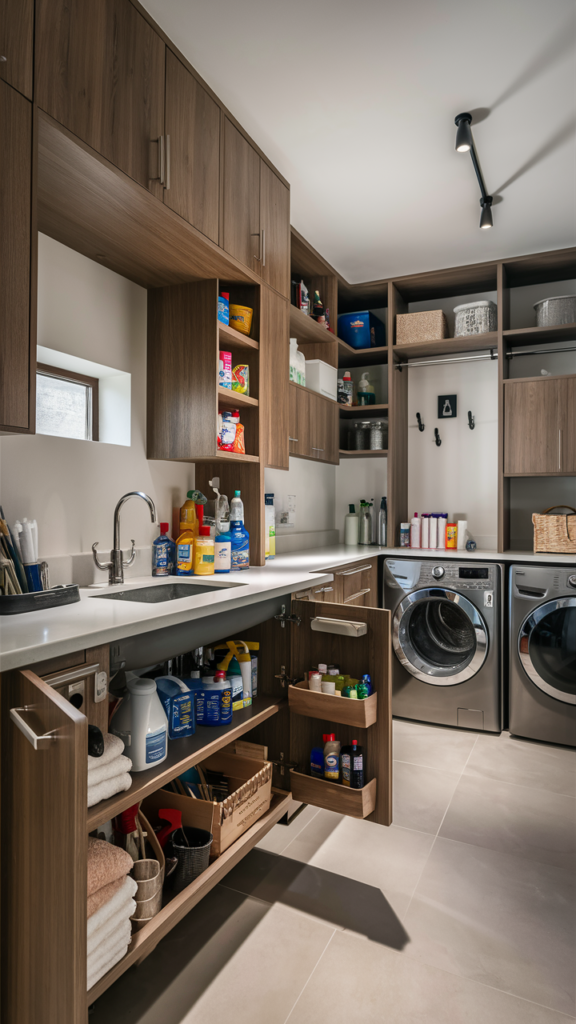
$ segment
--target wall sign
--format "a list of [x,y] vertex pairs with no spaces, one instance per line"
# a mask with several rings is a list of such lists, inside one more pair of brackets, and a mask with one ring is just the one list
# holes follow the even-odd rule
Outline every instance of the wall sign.
[[444,395],[442,396],[438,396],[438,419],[453,418],[457,416],[457,395]]

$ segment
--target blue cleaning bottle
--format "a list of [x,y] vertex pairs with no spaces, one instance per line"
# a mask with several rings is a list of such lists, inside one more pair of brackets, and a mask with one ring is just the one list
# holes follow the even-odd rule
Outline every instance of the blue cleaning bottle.
[[242,570],[249,568],[249,534],[244,525],[244,510],[243,503],[240,496],[241,492],[237,489],[231,503],[230,519],[231,559],[231,567],[232,571]]
[[166,521],[160,524],[160,536],[154,540],[152,547],[152,577],[158,577],[170,576],[173,573],[175,564],[175,544],[168,535],[169,525]]

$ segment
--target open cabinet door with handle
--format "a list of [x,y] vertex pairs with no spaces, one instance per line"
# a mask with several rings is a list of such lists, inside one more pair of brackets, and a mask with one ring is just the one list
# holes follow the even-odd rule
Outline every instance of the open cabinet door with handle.
[[2,1020],[16,1024],[86,1024],[86,923],[87,861],[86,836],[87,776],[87,719],[81,712],[31,671],[13,671],[2,675],[2,825],[1,848],[2,872]]
[[[292,601],[292,615],[300,619],[300,624],[291,623],[291,684],[287,687],[290,713],[290,787],[295,800],[385,825],[392,823],[392,731],[390,613],[386,610],[341,604]],[[364,788],[360,790],[310,776],[310,753],[313,747],[322,744],[323,733],[334,733],[343,746],[357,740],[364,750]],[[310,691],[304,681],[307,671],[320,662],[338,664],[342,672],[358,679],[365,673],[370,674],[374,691],[367,699],[357,700]]]

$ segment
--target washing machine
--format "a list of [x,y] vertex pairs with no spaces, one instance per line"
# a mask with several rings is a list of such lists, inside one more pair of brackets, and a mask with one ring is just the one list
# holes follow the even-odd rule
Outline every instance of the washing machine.
[[388,558],[384,562],[383,598],[385,607],[392,611],[393,675],[392,709],[395,716],[431,723],[498,732],[502,726],[502,685],[501,652],[502,648],[501,599],[502,565],[493,563]]
[[509,570],[509,729],[512,734],[559,744],[576,746],[576,566],[561,568],[550,566],[512,565]]

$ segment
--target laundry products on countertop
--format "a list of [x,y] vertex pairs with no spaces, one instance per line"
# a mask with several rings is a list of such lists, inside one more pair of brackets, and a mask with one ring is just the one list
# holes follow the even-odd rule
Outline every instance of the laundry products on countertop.
[[[433,550],[443,550],[447,546],[447,513],[421,513],[418,519],[419,514],[415,513],[412,521],[410,535],[410,548]],[[420,523],[416,530],[411,529],[415,523]]]
[[237,489],[231,503],[230,519],[231,531],[231,563],[232,572],[249,568],[250,563],[249,554],[249,535],[244,526],[244,507],[241,497],[241,491]]
[[129,672],[127,682],[127,694],[123,696],[122,703],[111,720],[110,731],[123,740],[132,760],[134,772],[142,771],[165,760],[167,756],[168,726],[168,719],[158,695],[155,679],[141,678]]
[[172,574],[175,566],[176,548],[175,544],[168,535],[169,525],[166,521],[160,524],[160,536],[154,540],[152,547],[152,577],[168,576]]
[[268,493],[264,495],[265,501],[265,558],[270,559],[275,558],[276,552],[275,521],[274,493]]

